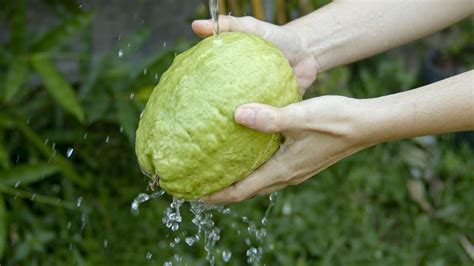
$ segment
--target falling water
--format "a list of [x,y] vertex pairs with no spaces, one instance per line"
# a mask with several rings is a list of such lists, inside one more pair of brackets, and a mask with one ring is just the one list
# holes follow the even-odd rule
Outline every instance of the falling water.
[[141,193],[134,199],[131,205],[131,211],[135,216],[139,214],[139,205],[151,199],[153,199],[163,195],[166,192],[162,190],[158,190],[158,191],[151,193],[152,194]]
[[213,32],[214,36],[218,37],[219,35],[219,22],[218,24],[219,18],[219,11],[218,0],[209,0],[209,4],[210,14],[212,19],[213,25]]
[[[170,238],[169,247],[174,248],[181,243],[191,247],[202,240],[206,254],[206,258],[210,265],[216,265],[216,252],[220,254],[221,259],[226,263],[230,261],[233,253],[229,250],[221,250],[215,246],[221,237],[222,229],[216,224],[215,215],[217,213],[230,217],[236,221],[242,222],[246,227],[246,231],[237,230],[237,234],[241,237],[248,248],[245,252],[248,264],[260,264],[264,251],[263,245],[267,233],[266,228],[268,217],[276,199],[276,193],[272,193],[269,198],[270,202],[260,223],[253,222],[247,217],[234,212],[230,208],[219,205],[213,205],[195,201],[185,201],[174,197],[170,205],[165,211],[161,222],[176,236]],[[150,194],[141,193],[132,201],[131,210],[134,215],[138,215],[139,211],[139,205],[152,199],[162,196],[165,192],[162,189]],[[197,229],[195,233],[190,234],[185,230],[179,231],[183,218],[181,214],[181,210],[184,204],[189,205],[189,210],[193,216],[191,221]],[[181,255],[175,254],[172,260],[178,262],[182,260]],[[235,222],[231,224],[234,229],[237,224]],[[173,265],[173,261],[168,261],[168,265]]]

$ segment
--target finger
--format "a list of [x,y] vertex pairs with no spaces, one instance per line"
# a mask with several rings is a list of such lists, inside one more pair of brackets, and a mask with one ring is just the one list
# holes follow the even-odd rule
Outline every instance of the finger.
[[[241,32],[252,33],[263,37],[264,33],[263,30],[266,23],[262,21],[256,19],[252,17],[238,17],[219,15],[219,28],[221,32]],[[198,36],[203,37],[210,36],[213,32],[213,25],[212,20],[195,20],[192,24],[192,29]]]
[[295,130],[298,129],[303,129],[306,123],[305,118],[305,109],[300,107],[300,104],[292,104],[282,108],[278,108],[267,105],[254,103],[239,106],[235,113],[234,118],[236,122],[250,128],[267,133],[272,133]]
[[290,161],[285,157],[289,157],[279,150],[272,159],[268,161],[253,173],[243,180],[238,182],[227,188],[202,198],[200,199],[207,203],[224,203],[239,202],[256,195],[256,193],[262,189],[272,185],[272,184],[280,182],[282,179],[291,174],[289,165]]
[[290,185],[298,185],[302,183],[314,175],[313,173],[310,174],[305,176],[299,177],[294,178],[283,182],[276,183],[257,192],[257,195],[266,195],[282,189]]

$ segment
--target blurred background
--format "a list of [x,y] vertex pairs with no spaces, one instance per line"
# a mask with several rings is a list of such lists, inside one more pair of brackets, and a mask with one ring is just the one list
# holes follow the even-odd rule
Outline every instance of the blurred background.
[[[167,196],[143,204],[137,217],[130,213],[130,204],[138,193],[147,191],[148,180],[140,173],[134,153],[134,136],[139,116],[152,90],[176,55],[198,42],[189,25],[194,18],[209,18],[207,1],[191,0],[140,1],[0,0],[0,265],[162,265],[166,261],[179,265],[207,265],[202,241],[191,247],[182,243],[172,248],[169,244],[176,236],[162,224],[163,213],[170,204],[171,198]],[[338,163],[304,184],[281,191],[269,216],[266,239],[260,245],[265,251],[260,265],[472,265],[474,258],[474,140],[472,132],[439,136],[429,136],[379,145],[359,153]],[[474,63],[473,17],[439,33],[371,58],[321,74],[305,97],[336,94],[360,98],[375,97],[418,87],[473,68]],[[281,25],[329,2],[314,0],[282,0],[268,1],[220,0],[220,13],[239,16],[249,15]],[[246,231],[246,225],[217,213],[215,219],[222,232],[215,250],[217,265],[245,265],[248,245],[236,228]],[[262,218],[269,203],[267,196],[230,206],[233,212],[257,221]],[[183,210],[183,229],[192,230],[190,211]],[[232,252],[232,259],[225,264],[220,254],[224,249]]]

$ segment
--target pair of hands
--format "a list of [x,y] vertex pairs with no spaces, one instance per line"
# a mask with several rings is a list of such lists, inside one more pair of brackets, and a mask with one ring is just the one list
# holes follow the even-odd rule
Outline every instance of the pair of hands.
[[[281,189],[289,185],[299,184],[338,161],[362,149],[367,143],[362,142],[355,129],[352,125],[356,117],[353,112],[346,107],[357,105],[357,100],[339,96],[323,96],[279,108],[261,104],[253,103],[240,106],[235,113],[235,121],[250,128],[263,132],[270,133],[281,132],[286,139],[275,156],[246,178],[221,191],[212,194],[203,198],[204,203],[222,203],[242,201],[255,195],[265,195]],[[220,16],[220,28],[222,32],[233,31],[252,33],[258,35],[271,42],[283,52],[292,67],[303,93],[315,81],[319,66],[315,58],[311,53],[303,36],[289,24],[281,27],[261,21],[251,17],[238,18],[230,16]],[[212,35],[213,27],[211,21],[205,20],[193,21],[192,27],[194,32],[201,37]]]

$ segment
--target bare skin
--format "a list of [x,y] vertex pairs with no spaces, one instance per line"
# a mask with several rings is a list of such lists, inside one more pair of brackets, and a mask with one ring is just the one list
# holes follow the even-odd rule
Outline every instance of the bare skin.
[[[280,108],[254,103],[242,105],[235,111],[235,121],[250,128],[268,133],[281,132],[285,137],[285,142],[275,156],[246,178],[223,190],[202,198],[204,202],[213,203],[239,202],[255,195],[264,195],[291,185],[299,184],[342,159],[363,149],[380,143],[419,136],[459,131],[474,130],[474,70],[414,90],[372,99],[354,99],[338,96],[322,96]],[[220,31],[239,31],[257,34],[274,43],[288,58],[303,92],[313,83],[318,73],[368,57],[440,30],[474,13],[474,3],[470,1],[400,1],[377,2],[373,1],[336,1],[306,16],[282,26],[277,26],[248,17],[240,18],[220,16]],[[193,30],[202,37],[212,34],[212,25],[209,20],[193,21]]]

